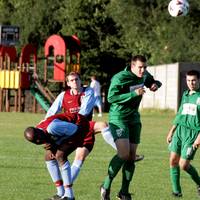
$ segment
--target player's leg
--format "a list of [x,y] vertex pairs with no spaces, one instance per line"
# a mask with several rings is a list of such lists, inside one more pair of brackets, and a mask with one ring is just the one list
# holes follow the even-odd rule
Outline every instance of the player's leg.
[[109,198],[111,186],[112,182],[124,163],[125,163],[126,159],[128,159],[128,155],[127,152],[129,152],[129,139],[123,139],[119,138],[121,139],[116,139],[116,145],[118,152],[118,154],[114,155],[111,160],[108,166],[108,174],[104,180],[104,181],[100,189],[101,195],[102,200],[110,200],[110,196]]
[[127,130],[125,125],[121,124],[121,126],[113,124],[110,124],[110,129],[111,127],[112,134],[115,139],[115,143],[117,148],[117,154],[113,156],[109,164],[108,169],[108,174],[106,178],[104,180],[103,184],[101,188],[101,198],[103,199],[103,195],[107,197],[105,199],[110,199],[109,196],[109,194],[112,182],[115,177],[121,168],[125,161],[129,159],[130,146],[129,145],[129,139],[127,134]]
[[194,182],[195,182],[197,186],[200,186],[200,178],[198,173],[195,167],[191,165],[189,160],[184,160],[186,159],[181,158],[179,162],[180,168],[188,173],[191,177]]
[[[57,161],[52,158],[55,157],[51,155],[56,153],[56,147],[55,149],[50,151],[51,150],[46,151],[45,155],[45,159],[48,171],[49,171],[52,179],[57,189],[57,194],[52,197],[47,199],[48,200],[58,200],[64,193],[64,188],[62,183],[62,179],[60,173]],[[40,144],[44,144],[45,143],[41,141],[44,140],[45,139],[44,137],[49,135],[45,133],[41,130],[41,129],[30,127],[26,129],[24,133],[26,139],[34,143],[38,144],[41,142],[43,143]],[[50,140],[45,140],[48,141]],[[42,135],[41,133],[42,131]]]
[[72,139],[71,141],[67,140],[63,141],[63,142],[61,145],[60,144],[56,153],[56,158],[59,164],[61,173],[62,175],[63,183],[65,191],[63,197],[61,198],[68,198],[73,200],[74,199],[74,195],[72,187],[73,183],[72,184],[71,173],[71,167],[70,163],[67,158],[70,153],[76,148],[73,143],[70,143],[74,140]]
[[131,196],[129,192],[129,186],[133,176],[135,169],[135,160],[137,147],[140,142],[141,127],[141,123],[136,123],[138,124],[129,124],[128,130],[129,134],[130,149],[129,158],[124,164],[122,170],[122,183],[120,191],[118,195],[119,198],[122,199],[129,199],[131,200]]
[[[52,121],[47,128],[47,131],[51,134],[57,136],[58,136],[57,141],[58,145],[59,144],[67,137],[74,134],[77,130],[77,126],[71,123],[56,119]],[[59,196],[63,196],[64,194],[64,188],[62,179],[59,167],[57,160],[50,158],[51,154],[51,152],[50,151],[46,151],[45,159],[46,161],[46,165],[49,173],[55,185],[57,190],[57,194],[53,197],[49,199],[56,199],[58,195]]]
[[75,157],[73,162],[71,166],[71,170],[72,182],[74,182],[79,174],[80,172],[80,170],[85,159],[89,154],[90,153],[88,149],[85,147],[78,147],[76,150]]
[[196,138],[198,137],[199,133],[199,132],[185,127],[181,127],[182,142],[182,146],[181,157],[179,163],[180,168],[189,174],[192,179],[197,186],[198,190],[198,194],[199,194],[200,182],[200,178],[198,173],[196,169],[193,165],[191,165],[190,161],[193,160],[197,149],[192,146]]
[[135,144],[130,144],[130,150],[131,154],[130,155],[130,159],[125,161],[125,162],[122,168],[122,181],[121,188],[117,196],[119,198],[117,199],[121,199],[132,200],[130,192],[129,194],[129,189],[130,183],[132,179],[135,169],[135,162],[134,160],[137,147],[137,145]]
[[101,104],[99,107],[98,105],[98,110],[99,112],[98,117],[102,117],[102,109]]
[[[115,143],[109,127],[107,123],[102,121],[97,121],[95,124],[94,130],[95,134],[99,134],[97,133],[101,132],[102,136],[106,143],[107,143],[111,146],[116,150],[117,150],[116,145]],[[144,155],[140,155],[136,154],[135,161],[136,162],[140,161],[144,159]]]
[[72,188],[71,172],[71,167],[69,162],[68,160],[61,165],[60,166],[63,179],[64,189],[65,187],[65,192],[63,197],[68,197],[66,198],[74,199],[74,194]]
[[96,105],[98,109],[98,117],[102,117],[102,105],[101,98],[102,97],[98,96],[96,98]]
[[168,147],[170,152],[169,162],[170,166],[170,176],[172,187],[172,192],[173,196],[180,197],[182,196],[182,191],[180,183],[180,172],[179,159],[180,161],[182,139],[181,140],[182,135],[182,131],[180,126],[177,126],[172,138],[172,140]]
[[115,150],[117,150],[116,145],[115,143],[109,127],[107,123],[102,121],[96,121],[95,125],[94,126],[94,133],[96,134],[101,133],[103,138],[106,142],[107,143],[112,146]]
[[193,145],[195,141],[199,134],[199,132],[192,129],[189,129],[185,127],[181,127],[182,135],[182,145],[183,147],[181,153],[181,157],[179,163],[180,168],[189,174],[190,176],[197,186],[198,190],[198,194],[199,194],[200,182],[200,178],[198,173],[196,169],[193,165],[191,165],[190,161],[193,160],[197,149],[193,147]]
[[57,191],[56,195],[55,195],[52,197],[47,200],[54,200],[58,199],[64,195],[64,189],[63,182],[60,170],[58,163],[56,159],[52,159],[51,156],[51,151],[46,151],[45,154],[45,160],[47,168],[52,180],[53,181]]
[[180,197],[182,196],[182,192],[180,182],[180,167],[179,165],[180,155],[176,154],[178,153],[172,152],[170,154],[170,177],[172,185],[172,194],[175,196]]
[[89,154],[92,150],[94,145],[95,140],[94,133],[94,127],[96,123],[97,122],[91,121],[89,123],[89,130],[85,135],[83,139],[83,141],[78,147],[76,150],[76,152],[74,160],[72,166],[71,165],[72,181],[74,182],[80,172],[81,167],[85,159]]

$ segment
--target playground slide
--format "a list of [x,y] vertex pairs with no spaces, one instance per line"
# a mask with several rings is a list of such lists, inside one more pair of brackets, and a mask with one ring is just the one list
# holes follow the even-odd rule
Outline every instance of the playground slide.
[[31,88],[30,91],[33,96],[34,96],[37,101],[46,112],[50,107],[55,98],[50,92],[47,88],[43,87],[41,83],[39,81],[35,81],[35,82]]

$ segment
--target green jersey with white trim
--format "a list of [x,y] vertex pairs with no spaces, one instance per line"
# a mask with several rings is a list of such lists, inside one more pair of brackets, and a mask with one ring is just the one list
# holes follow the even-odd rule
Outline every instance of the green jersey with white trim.
[[161,84],[159,81],[155,81],[152,75],[151,75],[146,71],[144,76],[141,78],[138,77],[129,70],[131,69],[126,68],[126,69],[120,72],[113,76],[110,87],[109,86],[108,96],[107,98],[109,103],[111,103],[109,114],[109,121],[112,122],[119,120],[121,120],[125,122],[129,122],[136,123],[140,122],[140,115],[138,111],[139,106],[142,98],[142,95],[138,96],[136,92],[135,91],[136,89],[144,86],[149,87],[154,83],[156,83],[160,88]]
[[200,131],[200,90],[195,91],[191,94],[189,94],[190,91],[188,90],[184,92],[182,97],[181,104],[175,118],[173,122],[174,126],[178,124],[195,130]]

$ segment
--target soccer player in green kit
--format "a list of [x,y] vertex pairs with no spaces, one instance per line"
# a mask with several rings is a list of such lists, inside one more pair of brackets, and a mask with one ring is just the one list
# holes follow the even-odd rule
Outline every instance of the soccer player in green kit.
[[148,87],[152,91],[156,91],[161,85],[160,81],[155,81],[153,77],[146,71],[146,58],[141,55],[137,55],[132,57],[131,61],[131,65],[124,70],[118,73],[112,78],[108,93],[108,102],[111,103],[109,114],[109,124],[117,149],[117,153],[111,160],[108,167],[108,174],[103,183],[100,189],[101,196],[101,200],[110,200],[110,190],[112,181],[122,167],[122,183],[121,188],[117,196],[118,199],[127,200],[131,200],[131,196],[129,192],[129,186],[134,172],[135,166],[134,162],[136,153],[137,146],[140,142],[141,123],[140,119],[140,115],[138,111],[139,105],[141,101],[142,97],[145,92],[144,86]]
[[182,197],[182,192],[180,182],[180,169],[181,169],[188,173],[197,186],[197,192],[200,197],[200,179],[199,175],[197,171],[190,163],[190,162],[194,157],[196,150],[197,144],[197,139],[200,132],[200,75],[198,71],[192,70],[186,73],[186,81],[188,89],[183,94],[180,107],[173,122],[173,124],[167,136],[167,142],[169,143],[170,157],[170,176],[172,184],[172,195],[176,197]]

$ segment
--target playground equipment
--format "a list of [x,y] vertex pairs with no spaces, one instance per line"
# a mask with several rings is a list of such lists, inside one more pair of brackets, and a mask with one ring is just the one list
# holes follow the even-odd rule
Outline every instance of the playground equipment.
[[[28,44],[23,47],[19,58],[17,58],[16,50],[14,46],[10,46],[0,45],[0,112],[4,111],[6,112],[13,111],[24,112],[26,111],[37,112],[38,103],[46,112],[50,106],[55,99],[55,97],[65,86],[65,81],[66,73],[69,73],[71,71],[75,71],[80,73],[80,41],[76,35],[71,36],[67,36],[51,35],[47,40],[44,47],[45,55],[44,72],[44,76],[42,80],[39,80],[38,76],[37,61],[37,50],[35,46],[31,44]],[[62,85],[57,92],[57,94],[53,94],[47,86],[47,83],[52,83],[52,82],[61,84]],[[48,72],[53,69],[53,74]],[[53,65],[49,65],[53,62]]]
[[80,73],[80,41],[76,35],[68,36],[51,35],[47,40],[44,47],[46,62],[45,60],[44,73],[44,81],[46,82],[47,80],[52,81],[52,79],[48,79],[47,74],[49,62],[49,60],[53,55],[53,70],[54,68],[53,77],[53,81],[61,82],[65,82],[66,73],[67,73],[71,71],[75,71]]
[[[27,96],[26,91],[29,90],[33,93],[36,99],[40,104],[44,104],[45,100],[43,97],[43,102],[40,98],[38,101],[38,92],[35,90],[31,90],[33,83],[33,85],[37,84],[37,88],[40,87],[41,88],[38,82],[32,83],[32,75],[36,73],[36,66],[37,58],[36,49],[33,45],[29,44],[22,48],[21,54],[18,62],[16,62],[16,52],[15,47],[11,46],[12,47],[6,46],[1,46],[0,51],[0,111],[4,111],[9,112],[12,106],[15,108],[11,111],[25,111],[25,97]],[[33,66],[31,70],[30,63],[31,59],[30,58],[33,54]],[[37,102],[33,101],[33,110],[36,110],[36,103]],[[41,96],[47,96],[43,90]],[[52,102],[52,99],[48,99],[49,101],[48,106],[50,106],[50,102]],[[44,105],[41,106],[45,109]],[[13,99],[14,96],[14,101]]]

